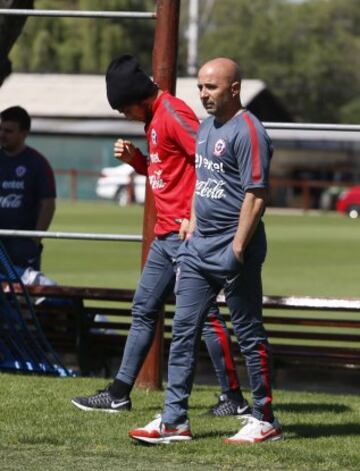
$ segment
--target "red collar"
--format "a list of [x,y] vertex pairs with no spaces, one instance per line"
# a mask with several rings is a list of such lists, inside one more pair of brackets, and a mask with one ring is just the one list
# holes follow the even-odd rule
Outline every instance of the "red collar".
[[170,97],[170,93],[166,90],[164,90],[154,101],[152,104],[152,118],[149,123],[148,122],[145,126],[145,132],[148,130],[152,120],[157,110],[165,98],[166,99],[169,95]]

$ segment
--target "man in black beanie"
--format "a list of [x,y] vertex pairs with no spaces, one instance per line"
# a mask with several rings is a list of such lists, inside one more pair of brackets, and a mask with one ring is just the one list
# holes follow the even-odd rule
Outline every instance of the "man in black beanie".
[[[133,319],[126,343],[120,368],[113,383],[104,390],[92,396],[75,397],[71,402],[84,411],[99,410],[110,412],[118,412],[131,409],[130,393],[152,343],[160,310],[174,287],[176,254],[183,240],[191,236],[189,229],[192,196],[195,184],[195,140],[199,124],[195,114],[184,102],[159,88],[140,67],[136,59],[129,55],[123,55],[113,60],[108,68],[106,76],[107,96],[111,107],[125,114],[126,118],[144,122],[149,150],[147,158],[128,140],[118,139],[114,146],[114,154],[116,158],[131,165],[139,173],[147,176],[153,192],[157,215],[156,224],[154,230],[156,237],[152,243],[134,298],[132,311]],[[203,335],[222,390],[218,403],[209,410],[210,415],[247,415],[251,410],[247,402],[242,395],[231,351],[230,335],[215,303],[210,309],[203,331]]]
[[113,60],[110,64],[107,71],[106,76],[107,97],[111,107],[116,110],[121,110],[125,107],[141,101],[156,94],[159,88],[140,67],[136,59],[130,55],[123,55]]

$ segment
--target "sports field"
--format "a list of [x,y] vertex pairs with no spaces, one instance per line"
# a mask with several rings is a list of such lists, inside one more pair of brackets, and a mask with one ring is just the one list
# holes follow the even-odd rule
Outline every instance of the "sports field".
[[135,390],[132,397],[134,406],[133,412],[118,415],[95,412],[88,413],[81,411],[70,404],[70,399],[75,395],[94,391],[105,384],[103,379],[55,379],[0,375],[0,470],[5,471],[110,471],[114,470],[189,471],[281,471],[358,471],[360,459],[360,400],[358,396],[330,395],[301,392],[287,392],[276,390],[274,394],[276,414],[284,425],[285,441],[241,446],[224,444],[222,440],[240,429],[240,422],[235,418],[210,418],[201,416],[214,401],[214,388],[197,386],[192,394],[190,416],[195,439],[191,442],[153,447],[137,445],[127,437],[128,429],[145,425],[160,409],[164,393]]
[[[127,435],[128,429],[147,423],[161,408],[163,393],[135,389],[133,396],[134,408],[132,412],[119,415],[83,412],[70,405],[70,399],[76,395],[94,392],[106,384],[106,380],[90,378],[57,379],[1,374],[0,382],[0,469],[5,471],[110,470],[200,470],[233,471],[237,470],[342,471],[359,470],[360,454],[360,398],[353,395],[334,395],[274,390],[275,412],[285,427],[285,441],[254,446],[236,446],[223,444],[223,439],[237,431],[241,427],[237,418],[222,418],[210,419],[201,414],[215,402],[216,387],[196,386],[192,395],[190,416],[195,440],[188,443],[156,447],[143,447],[131,442]],[[286,294],[359,297],[360,255],[358,247],[360,222],[333,215],[309,216],[268,214],[266,218],[269,243],[269,255],[264,271],[265,294]],[[140,243],[119,243],[46,240],[43,269],[47,275],[63,284],[134,288],[139,273],[140,259]],[[74,205],[60,200],[52,231],[67,231],[141,234],[142,207],[120,208],[112,204],[96,202],[79,202]]]
[[[268,255],[264,268],[264,294],[348,297],[359,297],[360,261],[360,221],[351,219],[335,214],[311,215],[296,215],[274,214],[270,212],[265,217],[268,236]],[[91,242],[68,240],[61,241],[46,239],[42,270],[50,277],[62,284],[130,288],[135,287],[140,270],[140,260],[141,244],[133,242]],[[66,231],[141,234],[143,208],[139,206],[121,208],[112,203],[102,202],[75,202],[59,201],[55,219],[51,227],[52,231]]]

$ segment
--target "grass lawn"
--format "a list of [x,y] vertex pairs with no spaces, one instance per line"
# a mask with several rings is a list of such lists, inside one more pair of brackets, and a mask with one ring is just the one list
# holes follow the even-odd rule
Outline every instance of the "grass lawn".
[[[284,215],[266,214],[265,219],[268,237],[268,255],[264,268],[264,293],[270,295],[301,295],[347,297],[359,297],[360,261],[359,241],[360,237],[360,221],[350,219],[337,214],[311,215]],[[130,288],[135,288],[140,271],[141,244],[134,242],[94,242],[46,239],[42,270],[50,277],[62,284]],[[56,231],[69,231],[138,234],[142,233],[143,208],[139,206],[121,208],[112,203],[97,201],[72,203],[60,200],[51,230]]]
[[338,297],[359,297],[360,261],[360,220],[354,220],[335,213],[327,214],[299,215],[279,215],[269,214],[264,217],[267,225],[268,245],[268,255],[264,268],[264,294],[321,296]]
[[[239,470],[340,471],[358,471],[360,461],[360,397],[353,395],[334,395],[274,390],[275,412],[284,426],[285,441],[251,446],[225,445],[222,439],[238,431],[240,424],[236,418],[211,418],[201,416],[215,401],[216,388],[209,386],[196,386],[192,395],[190,417],[195,438],[192,442],[158,447],[146,447],[135,444],[127,436],[128,429],[146,424],[161,408],[163,393],[135,389],[132,396],[134,405],[133,412],[119,415],[82,412],[71,405],[70,400],[74,395],[91,393],[105,385],[105,380],[90,378],[74,378],[60,379],[0,374],[0,471],[113,470],[169,471],[198,470],[235,471]],[[360,260],[359,241],[360,222],[335,215],[283,215],[267,214],[266,221],[268,232],[269,254],[264,269],[264,290],[265,294],[359,297]],[[62,284],[134,288],[139,275],[141,243],[65,241],[45,239],[43,270],[47,275]],[[51,231],[66,231],[141,234],[143,207],[136,206],[125,208],[102,202],[76,202],[59,201],[56,216]]]
[[104,380],[89,378],[59,379],[1,374],[0,379],[0,469],[4,471],[107,470],[127,470],[178,471],[186,469],[190,471],[204,470],[233,471],[237,470],[342,471],[358,470],[360,461],[360,398],[356,396],[318,394],[314,393],[274,391],[274,399],[276,414],[284,425],[285,441],[242,446],[224,444],[223,439],[239,430],[240,422],[235,418],[209,418],[201,415],[214,402],[214,387],[196,386],[191,398],[190,418],[195,439],[191,442],[153,447],[137,445],[127,437],[128,429],[146,424],[161,408],[163,393],[134,389],[133,396],[133,412],[123,414],[85,413],[72,406],[69,401],[74,395],[90,393],[104,385]]
[[[43,271],[51,278],[64,285],[134,288],[140,274],[141,242],[110,242],[46,239],[43,261]],[[113,203],[98,201],[72,203],[60,200],[57,205],[56,215],[50,230],[56,231],[137,234],[142,234],[143,206],[136,206],[121,208]]]

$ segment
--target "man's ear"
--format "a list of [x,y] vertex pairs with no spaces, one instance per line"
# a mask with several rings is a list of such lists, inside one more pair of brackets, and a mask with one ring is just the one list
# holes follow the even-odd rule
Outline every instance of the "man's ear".
[[231,86],[231,90],[233,97],[241,95],[240,94],[241,86],[241,82],[239,81],[234,81]]

